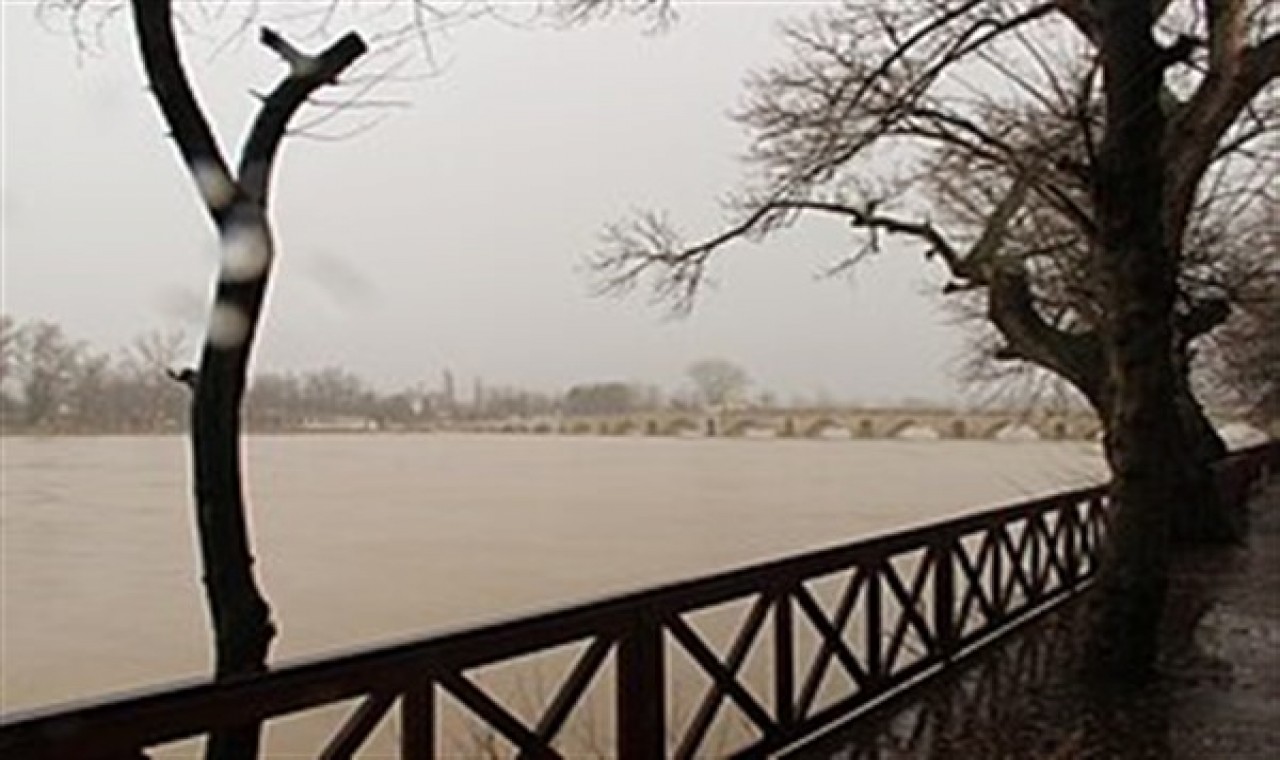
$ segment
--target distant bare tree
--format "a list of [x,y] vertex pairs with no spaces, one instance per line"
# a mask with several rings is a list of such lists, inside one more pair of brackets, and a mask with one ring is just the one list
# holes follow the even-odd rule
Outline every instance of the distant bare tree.
[[698,360],[689,366],[686,373],[696,389],[700,402],[707,407],[716,408],[722,407],[735,400],[740,400],[750,382],[749,375],[742,367],[728,360],[716,358]]
[[8,377],[11,370],[18,337],[18,324],[16,319],[7,314],[0,314],[0,384]]
[[638,405],[637,389],[630,384],[622,382],[580,383],[569,388],[563,400],[563,412],[568,415],[599,415],[622,414],[634,411]]
[[120,396],[117,377],[110,354],[94,352],[86,349],[81,352],[81,356],[73,373],[68,391],[69,412],[74,417],[77,429],[88,427],[101,430],[117,430],[123,428],[126,411],[118,402]]
[[358,414],[369,410],[371,394],[361,379],[351,371],[336,367],[328,367],[307,373],[301,377],[301,391],[314,412],[331,415]]
[[1047,368],[1079,389],[1102,419],[1112,473],[1115,521],[1092,660],[1100,674],[1120,678],[1151,673],[1156,622],[1164,599],[1169,535],[1176,524],[1187,537],[1218,540],[1232,535],[1234,526],[1213,504],[1212,478],[1197,427],[1206,423],[1188,389],[1190,342],[1222,322],[1229,302],[1212,288],[1192,289],[1186,283],[1227,259],[1222,246],[1252,209],[1274,203],[1260,149],[1279,124],[1277,99],[1262,96],[1280,74],[1280,34],[1274,25],[1274,7],[1256,0],[923,0],[911,4],[846,1],[785,30],[794,58],[755,77],[741,120],[752,133],[753,180],[733,204],[726,230],[687,244],[660,213],[610,227],[594,267],[605,290],[623,291],[648,278],[656,296],[687,309],[717,254],[735,241],[764,237],[807,215],[827,216],[850,226],[859,244],[837,270],[879,253],[889,235],[913,242],[947,268],[951,291],[981,291],[984,315],[1002,340],[1002,353]]
[[1215,380],[1228,395],[1252,420],[1265,429],[1273,427],[1280,418],[1280,342],[1275,337],[1280,334],[1280,297],[1243,307],[1241,317],[1227,326],[1215,340],[1213,354]]
[[8,314],[0,314],[0,421],[9,422],[16,412],[16,402],[10,394],[9,380],[12,376],[19,335],[19,328],[17,320]]
[[150,330],[136,337],[125,350],[121,359],[121,368],[128,380],[130,390],[142,396],[137,401],[137,424],[145,430],[162,430],[172,419],[180,419],[184,398],[181,387],[170,380],[189,359],[189,349],[186,336],[182,330]]
[[33,428],[47,427],[55,423],[59,415],[70,403],[76,375],[85,352],[85,346],[68,338],[61,326],[55,323],[42,320],[11,328],[10,361],[20,394],[25,424]]
[[1258,266],[1249,268],[1247,281],[1241,285],[1237,311],[1222,329],[1214,333],[1202,353],[1203,374],[1211,396],[1247,414],[1254,423],[1265,429],[1272,428],[1280,421],[1280,337],[1280,267],[1280,209],[1271,220],[1266,234],[1255,240]]

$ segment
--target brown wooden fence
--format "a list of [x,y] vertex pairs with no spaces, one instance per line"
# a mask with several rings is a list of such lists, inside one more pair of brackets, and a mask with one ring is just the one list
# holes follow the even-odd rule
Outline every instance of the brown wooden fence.
[[[598,753],[623,758],[756,757],[783,750],[916,683],[1084,588],[1097,569],[1106,530],[1106,489],[1098,486],[788,558],[540,614],[429,637],[281,665],[264,675],[237,681],[199,681],[0,718],[0,757],[9,758],[140,758],[143,752],[225,727],[286,719],[320,707],[351,704],[351,708],[308,753],[326,759],[356,757],[375,733],[391,727],[400,757],[413,760],[441,757],[443,703],[447,701],[521,758],[552,758],[566,755],[564,730],[576,711],[586,710],[588,690],[609,696]],[[481,672],[553,650],[573,655],[560,683],[525,710],[512,709],[510,696],[497,693]],[[1238,496],[1277,466],[1280,447],[1273,443],[1237,453],[1218,472],[1225,492]],[[706,611],[731,607],[740,611],[717,646],[703,621]],[[677,661],[698,674],[701,690],[673,685]],[[737,716],[731,742],[712,729],[729,712]]]

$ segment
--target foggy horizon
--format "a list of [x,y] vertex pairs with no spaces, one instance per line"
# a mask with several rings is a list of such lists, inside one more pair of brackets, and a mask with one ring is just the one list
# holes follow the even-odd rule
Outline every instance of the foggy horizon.
[[[285,145],[273,191],[280,252],[254,364],[255,373],[343,366],[381,389],[436,384],[445,369],[460,379],[555,392],[583,382],[624,381],[678,387],[693,360],[720,356],[746,368],[758,388],[789,396],[824,394],[841,401],[959,400],[963,392],[950,373],[962,350],[962,333],[939,308],[941,274],[912,250],[893,249],[857,269],[851,280],[818,277],[852,243],[841,224],[806,223],[759,246],[739,246],[724,258],[691,316],[674,320],[640,291],[625,299],[593,297],[582,263],[603,227],[634,209],[665,209],[691,239],[716,233],[724,220],[717,200],[740,185],[745,134],[727,115],[741,100],[745,76],[782,55],[775,23],[806,8],[782,3],[687,8],[670,32],[647,36],[643,22],[621,19],[566,31],[531,31],[483,23],[457,30],[441,43],[441,72],[385,95],[406,105],[386,108],[376,128],[336,141],[292,137]],[[107,26],[100,54],[81,56],[72,40],[37,24],[33,2],[3,5],[3,311],[20,320],[49,319],[100,348],[118,348],[145,331],[181,329],[195,347],[203,330],[218,245],[143,83],[130,29],[119,21]],[[277,59],[248,38],[221,50],[192,38],[187,56],[190,73],[225,150],[233,151],[255,100],[248,95],[281,75]]]

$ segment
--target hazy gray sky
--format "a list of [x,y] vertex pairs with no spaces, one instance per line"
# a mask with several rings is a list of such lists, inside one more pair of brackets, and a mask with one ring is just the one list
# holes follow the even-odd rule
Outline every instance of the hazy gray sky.
[[[436,382],[446,366],[459,377],[553,389],[581,380],[631,379],[675,385],[694,359],[719,355],[744,365],[759,385],[788,394],[824,391],[838,398],[877,400],[954,395],[948,372],[961,343],[932,296],[940,275],[909,253],[886,257],[859,270],[854,280],[818,280],[817,273],[850,243],[842,225],[813,223],[758,247],[734,249],[715,271],[717,282],[690,318],[673,321],[639,295],[625,301],[592,298],[581,264],[604,224],[637,208],[664,207],[691,237],[714,231],[721,219],[718,200],[742,178],[743,133],[726,115],[741,98],[744,74],[781,55],[774,24],[806,9],[792,3],[686,3],[679,24],[662,36],[644,35],[642,23],[617,21],[564,32],[522,30],[484,23],[436,41],[444,70],[433,78],[392,88],[410,106],[374,112],[387,118],[376,128],[341,142],[295,139],[286,145],[274,191],[280,251],[257,368],[307,368],[340,363],[386,386]],[[3,310],[22,319],[57,319],[73,334],[104,347],[120,345],[145,329],[181,327],[194,339],[201,331],[217,256],[212,230],[145,89],[126,17],[106,29],[102,54],[80,57],[71,41],[36,24],[33,4],[3,0]],[[272,85],[281,67],[266,50],[246,39],[213,55],[214,46],[197,41],[189,48],[190,69],[225,147],[236,145],[255,104],[250,91]]]

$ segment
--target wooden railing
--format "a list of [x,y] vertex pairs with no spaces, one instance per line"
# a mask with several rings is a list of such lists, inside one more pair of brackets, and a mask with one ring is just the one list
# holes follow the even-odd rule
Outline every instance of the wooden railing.
[[[229,727],[258,722],[272,723],[327,706],[351,705],[350,711],[304,752],[292,747],[289,755],[347,759],[370,747],[375,731],[392,738],[402,759],[436,758],[443,745],[444,703],[482,727],[486,755],[500,737],[518,758],[551,758],[571,754],[566,727],[575,714],[604,706],[605,718],[593,730],[594,754],[630,758],[759,756],[785,749],[904,689],[1084,588],[1096,571],[1106,531],[1106,489],[1097,486],[815,552],[540,614],[435,636],[281,665],[263,676],[233,681],[196,681],[143,692],[0,718],[0,758],[145,758],[144,752]],[[521,712],[490,676],[495,667],[513,668],[550,651],[568,663],[560,684]],[[1225,492],[1239,494],[1280,463],[1280,446],[1271,444],[1236,453],[1218,472]],[[704,682],[699,701],[687,703],[698,682]]]

